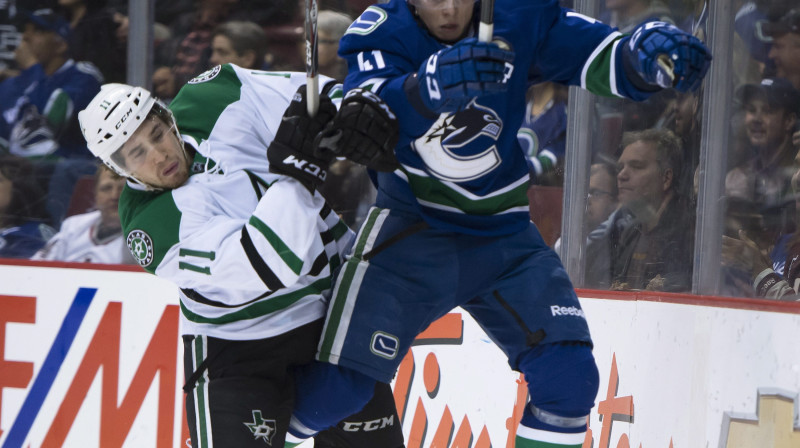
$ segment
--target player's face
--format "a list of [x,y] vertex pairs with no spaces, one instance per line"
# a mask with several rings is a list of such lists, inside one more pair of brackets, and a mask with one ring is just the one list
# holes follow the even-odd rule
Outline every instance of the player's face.
[[636,202],[642,203],[651,207],[658,209],[671,182],[662,171],[657,160],[657,152],[654,143],[641,141],[637,141],[625,147],[618,161],[618,194],[619,202],[624,205],[631,205]]
[[216,35],[212,41],[212,53],[209,61],[213,67],[214,66],[228,63],[232,63],[245,68],[254,68],[253,54],[249,52],[242,54],[237,53],[232,44],[229,38],[222,35]]
[[772,59],[776,66],[777,76],[787,79],[793,82],[796,88],[800,87],[797,83],[800,82],[800,34],[796,33],[786,33],[775,37],[771,49],[768,55],[770,59]]
[[616,198],[613,193],[615,185],[616,179],[605,170],[599,170],[590,176],[589,187],[589,194],[587,202],[587,225],[589,229],[593,229],[603,222],[614,210],[617,205]]
[[8,178],[0,170],[0,214],[5,213],[11,202],[12,198],[13,188],[12,181]]
[[119,156],[123,161],[122,166],[133,176],[140,181],[152,187],[167,189],[173,189],[179,187],[188,179],[190,162],[173,127],[169,126],[159,119],[155,118],[148,118],[139,127],[128,141],[118,151]]
[[106,227],[119,227],[120,223],[118,211],[119,198],[125,184],[125,179],[116,175],[107,169],[101,169],[95,190],[95,204],[97,208],[101,213],[101,220]]
[[747,104],[745,110],[745,131],[751,145],[756,148],[775,149],[789,136],[789,131],[792,123],[787,121],[783,109],[771,107],[764,99],[758,98],[752,98]]
[[449,42],[454,42],[464,37],[471,20],[473,14],[474,4],[474,0],[416,0],[414,3],[418,15],[432,35],[440,41]]

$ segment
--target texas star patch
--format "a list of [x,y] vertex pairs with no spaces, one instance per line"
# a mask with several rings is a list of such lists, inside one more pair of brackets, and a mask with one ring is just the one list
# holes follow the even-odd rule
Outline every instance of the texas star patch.
[[153,260],[153,255],[154,253],[152,240],[148,234],[141,230],[133,230],[128,235],[126,242],[128,248],[136,261],[143,267],[150,265]]

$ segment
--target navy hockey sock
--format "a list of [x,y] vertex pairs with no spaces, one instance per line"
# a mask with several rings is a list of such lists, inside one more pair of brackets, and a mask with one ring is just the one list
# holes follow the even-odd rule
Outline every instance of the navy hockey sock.
[[586,428],[586,419],[593,407],[599,384],[599,376],[591,351],[591,347],[586,344],[555,343],[539,346],[524,355],[519,365],[527,380],[531,399],[523,414],[517,434],[516,446],[522,448],[537,447],[544,443],[564,447],[581,446]]
[[336,425],[339,421],[361,410],[373,395],[376,380],[359,372],[334,365],[315,361],[297,371],[296,380],[296,398],[295,409],[290,423],[289,434],[299,438],[308,438],[320,431]]

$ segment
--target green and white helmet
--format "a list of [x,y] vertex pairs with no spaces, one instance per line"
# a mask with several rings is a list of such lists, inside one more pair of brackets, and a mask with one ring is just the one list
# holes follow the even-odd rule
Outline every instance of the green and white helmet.
[[79,112],[78,117],[82,133],[87,143],[88,149],[119,175],[129,178],[141,185],[150,187],[137,179],[120,164],[123,158],[113,156],[133,134],[152,111],[168,121],[171,126],[175,124],[174,118],[169,110],[146,89],[118,83],[102,85],[100,92],[96,95],[85,109]]

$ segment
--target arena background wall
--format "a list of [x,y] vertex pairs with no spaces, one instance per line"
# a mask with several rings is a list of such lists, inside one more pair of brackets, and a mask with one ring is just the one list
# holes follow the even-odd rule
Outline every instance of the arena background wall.
[[[188,434],[184,422],[178,319],[180,310],[174,285],[131,267],[0,260],[0,448],[25,447],[185,447]],[[800,447],[800,421],[798,415],[800,384],[800,304],[700,296],[578,290],[591,329],[602,383],[583,448],[635,447],[648,448],[795,448]],[[393,385],[401,421],[409,448],[512,448],[514,433],[526,399],[526,387],[517,373],[510,370],[503,356],[469,316],[456,309],[422,333],[401,366]]]

